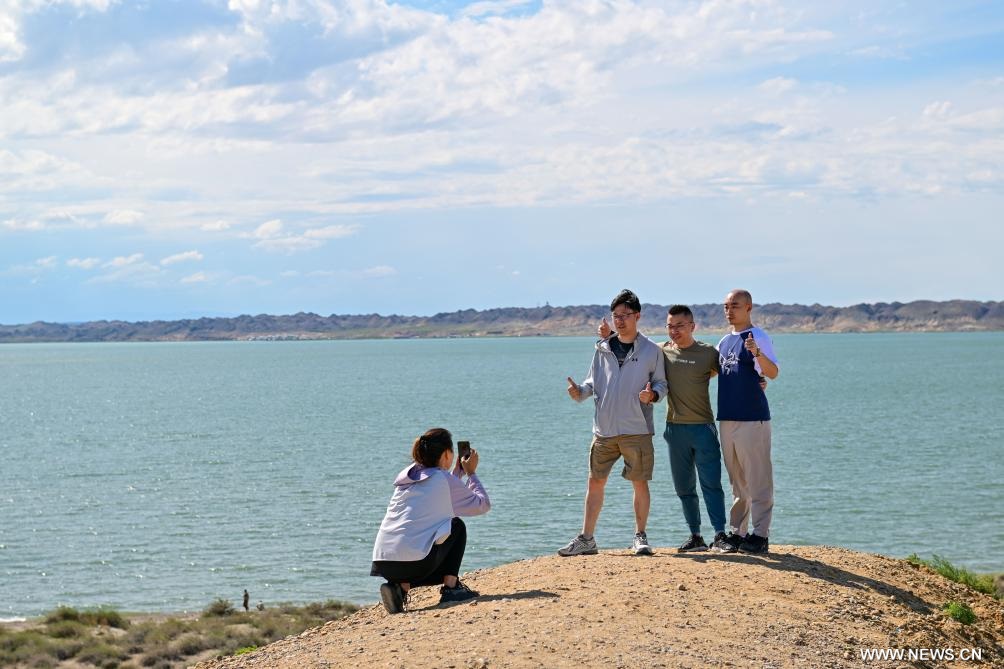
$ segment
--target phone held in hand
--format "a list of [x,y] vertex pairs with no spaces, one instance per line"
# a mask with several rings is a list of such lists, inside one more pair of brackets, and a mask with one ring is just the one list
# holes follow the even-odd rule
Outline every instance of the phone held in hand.
[[458,453],[458,460],[461,461],[465,459],[470,456],[471,450],[470,441],[457,441]]

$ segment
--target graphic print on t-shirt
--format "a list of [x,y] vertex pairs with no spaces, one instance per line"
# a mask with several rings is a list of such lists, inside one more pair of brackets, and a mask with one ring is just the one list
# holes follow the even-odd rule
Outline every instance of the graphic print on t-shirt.
[[[721,374],[725,375],[738,373],[739,369],[739,359],[744,346],[745,337],[741,336],[737,339],[731,339],[729,343],[729,347],[727,352],[720,352],[720,356]],[[749,336],[749,332],[745,332],[744,335]]]

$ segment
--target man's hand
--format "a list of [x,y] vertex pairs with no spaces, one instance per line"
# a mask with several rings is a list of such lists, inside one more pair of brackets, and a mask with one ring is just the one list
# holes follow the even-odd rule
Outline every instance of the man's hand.
[[567,391],[569,396],[574,400],[579,401],[581,394],[580,390],[578,386],[571,377],[567,377],[568,384]]
[[602,339],[606,339],[613,332],[610,326],[607,322],[605,318],[603,318],[600,325],[598,326],[597,331],[598,336]]
[[656,393],[652,390],[651,385],[651,381],[645,385],[647,386],[639,393],[639,400],[644,404],[649,404],[653,402],[656,397]]
[[747,350],[755,357],[759,354],[760,350],[754,339],[752,332],[751,331],[749,335],[744,341],[744,345]]

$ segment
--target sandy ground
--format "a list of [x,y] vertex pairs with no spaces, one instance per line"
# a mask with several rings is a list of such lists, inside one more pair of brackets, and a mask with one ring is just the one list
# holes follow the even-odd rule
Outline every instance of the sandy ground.
[[[536,558],[467,574],[463,580],[483,595],[478,600],[439,607],[436,588],[414,589],[407,613],[390,616],[379,604],[242,656],[217,659],[197,665],[199,669],[290,668],[327,667],[484,669],[498,667],[748,667],[769,668],[792,667],[1004,667],[1004,604],[903,561],[831,547],[774,546],[766,556],[679,554],[669,548],[657,548],[653,557],[634,557],[626,551],[605,551],[596,556]],[[968,603],[979,619],[968,627],[948,618],[941,609],[950,600]],[[862,660],[860,652],[870,649],[899,649],[915,652],[913,660]],[[961,661],[960,656],[972,649],[982,652],[982,662]],[[956,654],[955,662],[935,658],[948,650]]]

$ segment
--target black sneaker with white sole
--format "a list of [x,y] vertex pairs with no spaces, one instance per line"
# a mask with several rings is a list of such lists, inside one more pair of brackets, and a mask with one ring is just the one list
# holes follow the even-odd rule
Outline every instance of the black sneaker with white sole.
[[711,550],[717,553],[736,553],[740,545],[744,542],[745,538],[735,533],[730,533],[727,535],[720,533],[716,534]]
[[702,536],[698,534],[692,534],[691,537],[678,548],[678,552],[689,552],[706,551],[708,550],[708,546]]
[[730,552],[737,549],[737,547],[733,548],[727,541],[727,536],[724,530],[716,533],[709,549],[713,552],[723,553]]
[[739,546],[738,550],[743,553],[750,554],[760,554],[767,553],[769,548],[769,541],[767,537],[761,537],[751,532]]

